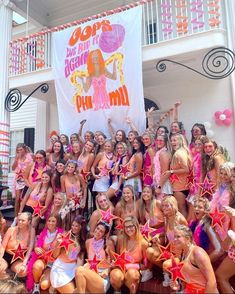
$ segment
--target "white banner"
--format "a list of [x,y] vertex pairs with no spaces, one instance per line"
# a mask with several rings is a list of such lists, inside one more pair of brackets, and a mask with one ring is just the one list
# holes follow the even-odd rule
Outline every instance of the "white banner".
[[57,32],[53,33],[53,64],[58,107],[60,133],[70,134],[78,131],[82,119],[88,120],[84,126],[84,131],[88,130],[95,131],[99,130],[104,132],[109,138],[107,120],[111,118],[114,130],[122,129],[129,132],[129,126],[126,122],[126,118],[129,116],[140,133],[144,131],[146,122],[144,104],[142,78],[142,47],[141,43],[142,15],[142,9],[141,6],[119,13],[99,19],[91,21],[79,26],[70,28]]

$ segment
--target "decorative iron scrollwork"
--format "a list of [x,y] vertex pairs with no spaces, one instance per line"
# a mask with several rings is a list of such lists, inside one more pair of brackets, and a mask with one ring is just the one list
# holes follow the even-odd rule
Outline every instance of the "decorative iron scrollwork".
[[182,66],[199,74],[207,78],[216,80],[218,79],[222,79],[227,77],[234,71],[235,67],[235,53],[229,49],[224,47],[219,47],[211,50],[205,55],[202,61],[202,68],[203,72],[201,72],[193,68],[172,60],[166,59],[161,60],[157,63],[156,68],[159,72],[163,72],[167,69],[166,62],[168,62],[173,63]]
[[16,88],[9,91],[5,99],[5,109],[10,112],[14,112],[18,110],[38,89],[40,89],[42,93],[46,93],[48,91],[49,87],[50,86],[46,83],[44,83],[40,85],[33,91],[22,101],[22,94],[19,89]]

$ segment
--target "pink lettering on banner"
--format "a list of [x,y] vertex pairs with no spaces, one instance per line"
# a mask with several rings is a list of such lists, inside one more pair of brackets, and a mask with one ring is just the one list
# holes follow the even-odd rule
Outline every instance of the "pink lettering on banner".
[[172,7],[170,2],[168,1],[161,3],[162,13],[161,12],[162,20],[163,21],[161,21],[163,25],[162,30],[164,32],[164,36],[167,36],[168,34],[172,34],[173,30],[173,22],[171,21],[172,17],[172,11],[171,7]]
[[204,23],[205,24],[203,20],[204,12],[202,9],[203,5],[203,1],[201,0],[196,0],[198,1],[194,1],[191,3],[192,7],[190,10],[195,14],[195,17],[192,18],[192,24],[194,24],[193,29],[193,30],[204,27]]
[[85,64],[86,64],[89,51],[85,51],[87,52],[83,52],[81,55],[77,56],[73,56],[75,57],[65,59],[65,65],[64,74],[66,78],[76,69],[81,66]]

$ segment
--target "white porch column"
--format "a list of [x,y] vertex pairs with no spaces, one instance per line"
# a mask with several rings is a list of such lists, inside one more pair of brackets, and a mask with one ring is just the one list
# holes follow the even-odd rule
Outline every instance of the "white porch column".
[[4,104],[5,98],[9,90],[8,81],[8,65],[9,59],[8,55],[9,49],[9,43],[11,39],[12,27],[12,12],[13,4],[8,0],[0,0],[0,61],[0,161],[2,165],[3,174],[2,183],[3,185],[7,185],[7,181],[9,158],[9,147],[10,141],[9,143],[10,136],[9,132],[10,122],[10,118],[9,114],[5,109]]

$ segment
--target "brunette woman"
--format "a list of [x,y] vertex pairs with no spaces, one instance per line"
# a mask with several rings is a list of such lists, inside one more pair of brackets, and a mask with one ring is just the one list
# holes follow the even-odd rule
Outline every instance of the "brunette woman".
[[167,195],[172,194],[172,188],[169,180],[166,174],[165,173],[170,167],[171,158],[171,154],[168,150],[168,138],[167,134],[163,134],[165,135],[157,135],[155,142],[155,146],[157,151],[154,157],[153,162],[153,181],[154,185],[156,188],[156,192],[157,196],[163,195]]
[[79,266],[76,270],[75,276],[77,288],[74,293],[106,293],[110,285],[109,282],[109,263],[107,263],[107,260],[110,261],[109,251],[114,248],[107,248],[106,241],[106,236],[110,230],[110,226],[106,223],[101,221],[96,226],[94,232],[94,236],[90,239],[86,239],[86,249],[88,260],[92,260],[95,258],[102,261],[97,268],[97,272],[91,269],[88,263],[83,266]]
[[[34,217],[33,215],[32,225],[35,229],[36,228],[39,222],[41,217],[44,215],[52,201],[53,195],[53,191],[51,185],[51,171],[47,170],[49,171],[44,171],[42,174],[41,180],[32,191],[31,194],[27,192],[21,203],[20,210],[20,212],[29,212],[36,215]],[[35,213],[35,209],[38,205],[41,206],[41,210],[36,213]]]
[[54,194],[61,191],[61,177],[63,174],[65,169],[66,161],[63,159],[57,161],[55,166],[55,170],[52,176],[51,182]]
[[27,287],[28,291],[34,291],[31,293],[40,293],[40,288],[45,291],[49,289],[51,284],[50,283],[50,270],[52,266],[53,260],[54,262],[53,253],[54,249],[56,249],[57,241],[57,235],[64,231],[60,228],[60,220],[59,215],[55,215],[51,214],[47,219],[45,227],[37,238],[37,241],[35,247],[28,264]]
[[133,147],[134,139],[139,136],[138,132],[133,130],[131,130],[130,132],[129,130],[128,137],[128,152],[129,158],[133,153],[134,148]]
[[[77,266],[84,264],[84,256],[85,250],[84,246],[86,238],[86,224],[85,220],[81,215],[77,215],[72,223],[71,229],[69,232],[62,235],[59,234],[57,237],[57,253],[55,249],[54,256],[56,259],[51,269],[50,275],[50,279],[52,287],[56,289],[60,293],[73,293],[75,288],[74,278]],[[63,239],[67,234],[72,242],[69,246],[67,251],[64,247],[58,246],[62,243]]]
[[[31,213],[25,212],[19,214],[17,220],[17,226],[9,228],[4,236],[0,252],[0,274],[2,274],[9,268],[15,273],[16,273],[18,277],[25,277],[27,274],[27,264],[34,245],[35,237],[35,231],[31,227],[32,216]],[[19,247],[23,250],[21,258],[14,258],[17,257],[16,251],[18,251]]]
[[13,186],[15,198],[15,215],[17,216],[19,211],[20,203],[20,197],[23,190],[26,184],[25,182],[24,175],[26,168],[31,165],[33,161],[31,153],[29,151],[27,146],[23,143],[18,143],[16,147],[16,154],[15,159],[12,165],[12,169],[14,172]]
[[180,212],[187,218],[186,196],[187,197],[189,192],[188,183],[188,179],[191,168],[191,156],[185,142],[184,136],[179,134],[177,135],[172,135],[171,140],[171,145],[173,152],[170,166],[170,170],[167,171],[163,174],[170,178],[174,195],[177,200]]
[[141,234],[139,228],[139,224],[136,218],[132,216],[129,216],[124,219],[123,227],[124,225],[123,234],[116,239],[116,252],[119,254],[126,252],[130,259],[130,263],[125,264],[125,271],[123,271],[119,268],[113,268],[110,273],[110,282],[115,291],[119,292],[123,284],[125,284],[129,290],[131,294],[136,293],[137,291],[140,280],[140,270],[146,270],[146,251],[148,244]]
[[134,150],[132,155],[128,163],[129,169],[130,170],[127,175],[122,178],[126,181],[124,181],[124,186],[129,185],[131,185],[134,189],[136,196],[138,197],[140,192],[142,192],[142,185],[140,175],[141,175],[144,157],[143,158],[144,150],[144,146],[142,142],[142,137],[137,137],[134,139],[133,146]]
[[61,159],[65,159],[65,155],[63,147],[63,144],[59,141],[57,141],[53,143],[52,150],[51,152],[47,154],[48,165],[49,165],[52,171],[56,170],[55,169],[56,162]]
[[191,152],[192,156],[194,156],[195,150],[197,154],[197,151],[193,148],[195,147],[195,143],[196,139],[200,136],[206,136],[206,130],[204,125],[200,123],[195,123],[192,128],[191,130],[192,138],[191,136],[191,141],[189,145],[189,148]]
[[97,136],[95,135],[96,140],[97,144],[95,150],[95,155],[99,155],[97,154],[104,152],[104,148],[105,150],[104,146],[107,139],[106,135],[103,133],[99,131],[95,133],[97,134]]
[[80,155],[82,150],[81,150],[82,148],[80,143],[78,142],[74,142],[71,146],[71,150],[68,155],[68,159],[71,160],[77,161]]
[[116,144],[115,153],[115,161],[111,173],[112,183],[108,190],[106,194],[110,199],[116,196],[113,200],[115,204],[120,198],[120,197],[123,187],[123,180],[120,175],[119,173],[121,169],[121,166],[125,166],[128,162],[129,158],[127,154],[127,146],[124,142],[120,142]]
[[69,139],[67,135],[65,134],[60,134],[59,141],[62,143],[65,154],[66,153],[70,152],[71,145],[69,143]]

